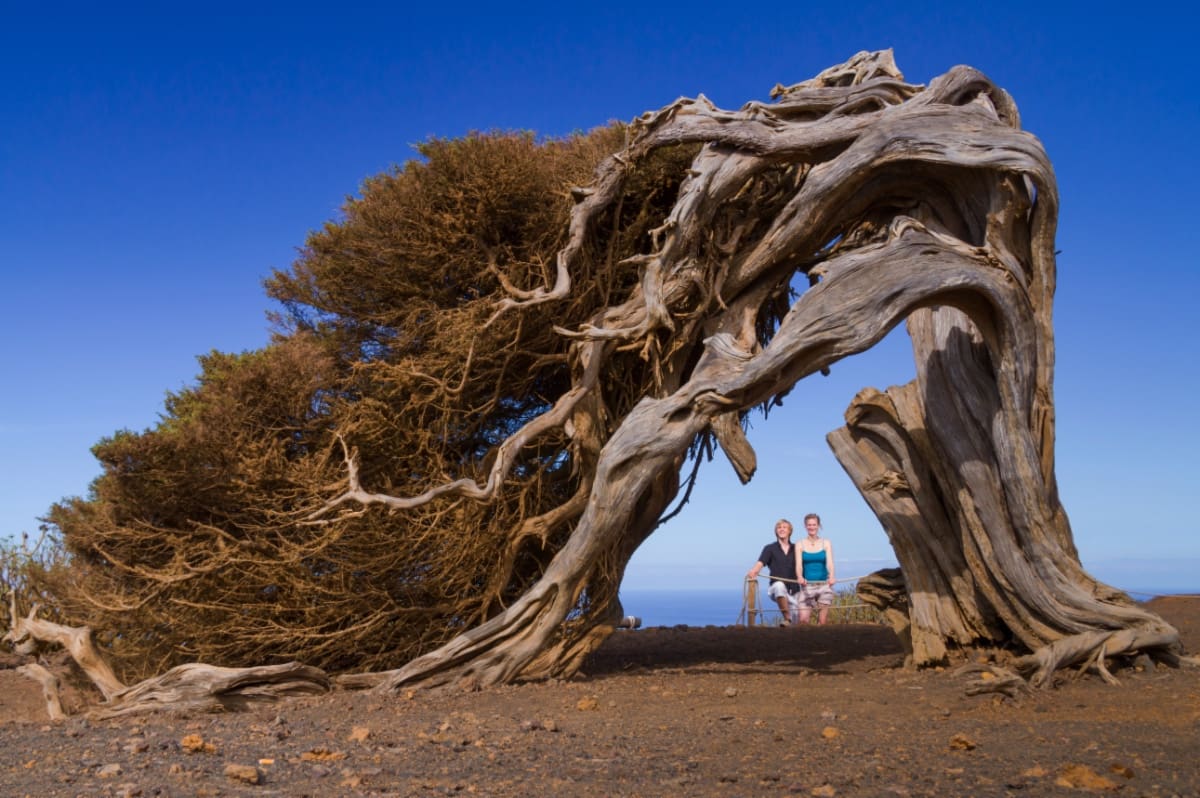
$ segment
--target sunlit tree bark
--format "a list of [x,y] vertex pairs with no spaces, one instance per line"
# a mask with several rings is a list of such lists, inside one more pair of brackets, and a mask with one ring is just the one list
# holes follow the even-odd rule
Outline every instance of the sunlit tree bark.
[[59,609],[96,627],[138,623],[155,634],[113,636],[145,643],[142,659],[174,658],[183,647],[219,661],[312,659],[351,686],[483,685],[572,674],[622,617],[617,591],[633,551],[688,497],[698,467],[720,447],[743,482],[757,466],[742,425],[842,358],[870,348],[903,321],[911,336],[918,377],[908,386],[860,392],[829,444],[889,534],[902,568],[864,581],[862,595],[884,606],[917,665],[946,661],[958,648],[1001,645],[1022,653],[1015,667],[1040,684],[1073,663],[1107,674],[1106,659],[1142,653],[1176,662],[1179,636],[1168,624],[1083,572],[1054,479],[1053,308],[1057,195],[1053,171],[1039,140],[1021,129],[1013,99],[977,70],[957,66],[924,86],[907,83],[885,51],[861,54],[800,84],[775,87],[772,101],[724,111],[702,97],[682,99],[633,121],[559,143],[497,134],[424,145],[425,161],[368,181],[341,221],[314,234],[291,272],[275,274],[267,288],[288,307],[287,335],[256,356],[208,359],[201,387],[176,397],[161,428],[103,444],[106,469],[92,501],[58,507],[53,519],[84,570],[45,588],[66,598]]
[[[978,71],[959,66],[924,87],[904,83],[888,52],[863,54],[804,83],[775,89],[776,102],[724,112],[702,98],[680,101],[636,121],[627,148],[604,163],[572,216],[572,240],[559,254],[555,284],[503,301],[496,312],[568,296],[592,219],[616,199],[626,169],[660,145],[702,142],[672,210],[639,260],[641,283],[627,298],[566,335],[573,338],[574,385],[549,414],[571,429],[573,444],[596,455],[585,507],[544,576],[507,611],[397,671],[364,679],[388,686],[458,680],[473,685],[570,673],[619,614],[613,590],[631,553],[654,528],[678,489],[675,476],[698,436],[715,435],[744,479],[753,472],[753,454],[733,417],[788,393],[801,379],[873,344],[907,318],[919,374],[915,383],[883,393],[866,390],[851,405],[847,427],[830,435],[831,445],[891,536],[905,574],[911,649],[918,665],[943,661],[950,647],[1014,643],[1031,653],[1018,664],[1040,682],[1062,665],[1143,651],[1171,660],[1178,635],[1169,625],[1082,571],[1055,484],[1051,307],[1057,198],[1052,168],[1037,139],[1021,131],[1013,100]],[[608,421],[593,396],[607,356],[617,348],[635,348],[655,367],[656,387],[622,418]],[[809,283],[778,322],[766,309],[799,275]],[[589,593],[603,609],[571,621],[570,613]],[[487,486],[499,485],[506,466],[499,458]],[[607,422],[615,428],[606,440],[594,434]],[[396,501],[357,494],[358,501]],[[478,496],[475,484],[455,489]]]

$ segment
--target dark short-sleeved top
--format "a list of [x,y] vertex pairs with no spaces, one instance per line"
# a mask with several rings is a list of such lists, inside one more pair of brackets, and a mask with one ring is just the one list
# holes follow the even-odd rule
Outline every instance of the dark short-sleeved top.
[[[759,561],[769,569],[772,583],[781,579],[797,580],[795,552],[796,554],[796,547],[793,543],[786,555],[778,541],[777,541],[765,546],[760,554]],[[783,583],[790,594],[799,591],[799,585],[792,582]]]

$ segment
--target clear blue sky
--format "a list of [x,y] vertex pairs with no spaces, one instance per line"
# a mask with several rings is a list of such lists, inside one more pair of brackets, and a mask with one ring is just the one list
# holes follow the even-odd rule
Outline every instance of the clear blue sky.
[[[1200,224],[1195,220],[1200,108],[1193,86],[1194,23],[1150,2],[1107,17],[1091,4],[1070,12],[1039,3],[945,4],[692,3],[648,11],[559,3],[494,15],[462,4],[425,4],[422,12],[347,10],[350,5],[291,3],[260,11],[208,4],[188,13],[121,4],[5,5],[0,33],[0,306],[6,326],[0,359],[0,536],[32,531],[53,500],[84,493],[98,469],[88,450],[102,435],[154,425],[165,393],[193,380],[198,353],[258,348],[267,342],[269,305],[259,285],[272,268],[288,267],[308,231],[331,219],[364,178],[410,158],[416,141],[478,129],[523,128],[554,135],[625,119],[699,92],[726,108],[766,97],[774,84],[800,81],[864,49],[892,48],[908,80],[922,83],[961,62],[981,69],[1015,96],[1026,128],[1042,139],[1057,170],[1061,199],[1057,343],[1058,477],[1084,564],[1119,587],[1200,587],[1200,537],[1193,504],[1200,439],[1195,418],[1200,346],[1191,325],[1200,291]],[[823,443],[857,389],[906,381],[914,372],[904,341],[893,335],[880,349],[835,367],[831,378],[802,382],[783,409],[753,429],[761,473],[742,489],[722,459],[707,465],[694,503],[636,553],[627,577],[628,586],[735,586],[780,517],[820,511],[846,577],[892,557],[885,536]]]

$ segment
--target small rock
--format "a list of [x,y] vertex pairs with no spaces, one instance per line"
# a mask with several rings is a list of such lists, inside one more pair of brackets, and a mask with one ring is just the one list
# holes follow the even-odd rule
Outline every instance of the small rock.
[[224,775],[231,780],[249,784],[259,784],[262,779],[262,774],[256,767],[247,765],[229,764],[224,767]]
[[542,722],[542,725],[545,730],[552,732],[556,732],[559,730],[556,721],[552,719],[547,719]]
[[102,779],[111,778],[121,775],[123,771],[120,765],[115,763],[103,765],[96,773],[97,777]]
[[953,750],[962,750],[967,751],[972,750],[976,747],[976,743],[964,734],[958,733],[953,736],[949,743],[949,747]]
[[827,726],[820,732],[825,739],[834,739],[840,736],[840,730],[835,727]]
[[738,692],[737,688],[733,687],[729,687],[724,690],[724,695],[731,698],[737,696]]
[[1112,763],[1109,767],[1109,772],[1127,779],[1132,779],[1136,773],[1129,767],[1120,763]]
[[342,752],[329,749],[324,747],[318,746],[300,754],[301,761],[312,762],[332,761],[344,759],[346,755]]
[[196,734],[190,734],[183,737],[180,741],[180,745],[183,750],[189,754],[204,753],[215,753],[216,749],[215,745],[209,742],[204,741],[200,735]]
[[576,705],[577,710],[582,711],[593,711],[599,709],[599,703],[597,699],[593,697],[586,697],[579,700]]
[[1114,782],[1096,773],[1086,766],[1073,764],[1065,767],[1055,781],[1055,785],[1069,788],[1091,790],[1116,790],[1119,786]]

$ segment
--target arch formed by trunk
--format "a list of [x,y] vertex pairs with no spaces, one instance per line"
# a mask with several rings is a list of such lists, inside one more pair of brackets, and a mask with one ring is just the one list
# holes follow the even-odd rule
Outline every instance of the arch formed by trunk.
[[[340,513],[342,505],[384,504],[400,511],[451,494],[487,501],[500,490],[518,451],[552,430],[565,431],[582,487],[552,520],[571,523],[571,535],[537,582],[512,606],[394,672],[345,676],[342,683],[381,689],[456,683],[469,687],[571,674],[622,616],[616,590],[630,556],[661,521],[680,491],[679,469],[698,442],[717,441],[744,482],[755,472],[754,454],[739,423],[749,409],[774,402],[806,377],[873,345],[906,320],[918,375],[909,385],[861,392],[828,442],[878,517],[897,553],[903,572],[868,579],[862,591],[898,608],[914,664],[943,662],[952,648],[1002,644],[1028,652],[1017,667],[1041,684],[1058,668],[1089,662],[1104,673],[1104,658],[1141,652],[1176,662],[1179,636],[1168,624],[1082,570],[1055,483],[1052,309],[1057,192],[1052,167],[1038,139],[1020,129],[1016,106],[1007,94],[975,69],[957,66],[924,87],[905,82],[888,51],[861,54],[802,83],[774,89],[774,102],[722,111],[702,96],[674,102],[633,122],[625,149],[601,163],[592,186],[576,189],[568,243],[558,254],[552,283],[531,290],[509,289],[492,317],[570,296],[573,277],[599,248],[587,245],[599,218],[613,209],[630,166],[662,146],[701,144],[672,209],[641,256],[638,287],[578,328],[559,330],[571,339],[572,388],[500,445],[485,483],[462,479],[414,498],[367,492],[357,481],[351,454],[349,488],[312,515],[314,522]],[[611,418],[599,388],[615,351],[637,350],[654,368],[656,387],[621,418]],[[809,284],[798,296],[790,288],[799,276]]]

